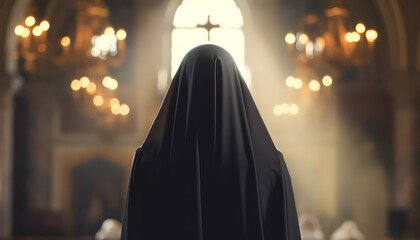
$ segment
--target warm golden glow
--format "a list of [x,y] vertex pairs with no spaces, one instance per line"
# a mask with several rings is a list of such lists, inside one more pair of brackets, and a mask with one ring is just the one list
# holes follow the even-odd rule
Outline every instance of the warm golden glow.
[[88,94],[92,94],[91,95],[95,93],[96,89],[96,84],[94,82],[90,82],[89,85],[88,84],[86,91],[87,89]]
[[353,36],[351,32],[349,32],[345,34],[345,40],[350,43],[353,42]]
[[28,16],[25,20],[25,24],[29,27],[33,26],[34,25],[36,20],[35,19],[33,16]]
[[112,80],[113,79],[109,76],[105,76],[102,81],[103,86],[108,88],[109,87]]
[[124,29],[120,29],[116,32],[116,36],[118,40],[123,40],[125,39],[127,35],[125,30]]
[[[243,24],[243,19],[241,11],[233,0],[202,0],[194,1],[189,0],[181,2],[176,11],[173,20],[173,24],[174,28],[171,35],[172,40],[171,53],[171,68],[170,77],[173,77],[186,53],[193,48],[202,44],[211,43],[225,48],[233,57],[240,71],[249,87],[251,83],[251,75],[249,69],[245,66],[244,57],[245,47],[244,33],[241,28]],[[206,24],[208,20],[210,16],[210,24],[216,24],[220,27],[213,28],[209,31],[205,28],[197,26]],[[157,84],[163,85],[161,82]]]
[[293,87],[295,83],[295,78],[292,76],[288,76],[285,81],[286,85],[286,86],[291,87]]
[[81,87],[83,88],[87,88],[89,86],[90,82],[89,78],[85,76],[84,76],[80,79]]
[[291,115],[295,115],[298,114],[299,110],[299,109],[298,105],[294,104],[291,104],[289,108],[289,112]]
[[319,52],[323,50],[325,46],[325,41],[323,37],[317,37],[315,41],[315,50]]
[[287,114],[289,112],[290,108],[290,106],[288,104],[284,103],[280,105],[280,110],[282,114]]
[[40,23],[40,28],[41,26],[42,31],[47,31],[50,27],[50,25],[48,21],[45,20]]
[[121,105],[119,110],[121,115],[126,115],[128,114],[130,110],[128,105],[127,104],[123,104]]
[[325,75],[322,79],[322,81],[323,85],[327,87],[332,85],[333,80],[332,80],[331,76],[327,75]]
[[118,105],[119,106],[120,101],[116,98],[112,98],[111,100],[110,98],[109,104],[112,108],[114,105]]
[[25,29],[22,25],[17,25],[14,30],[15,34],[18,36],[22,35]]
[[117,89],[118,85],[118,83],[116,79],[111,79],[110,83],[108,87],[110,90],[114,90]]
[[366,33],[366,37],[369,42],[373,42],[377,39],[378,35],[378,34],[375,30],[371,29],[369,30],[367,30]]
[[20,35],[24,38],[25,38],[29,37],[30,33],[30,32],[29,28],[24,28],[23,33]]
[[296,38],[294,34],[293,33],[289,33],[285,36],[285,40],[287,44],[294,44],[296,42]]
[[114,35],[115,34],[115,30],[111,27],[107,27],[104,32],[105,34]]
[[283,114],[287,114],[296,115],[299,111],[299,107],[295,104],[290,104],[284,103],[280,105],[279,104],[275,105],[273,109],[273,113],[278,116]]
[[67,36],[66,36],[62,38],[61,41],[61,45],[64,47],[66,47],[70,45],[71,41],[69,37]]
[[37,50],[41,53],[46,51],[46,44],[43,43],[38,45]]
[[303,86],[303,82],[300,78],[296,78],[294,82],[294,87],[297,89],[301,89]]
[[77,91],[81,88],[81,84],[79,80],[78,79],[74,79],[71,83],[71,86],[72,90]]
[[309,86],[310,90],[317,92],[320,90],[320,83],[316,80],[312,80],[309,82]]
[[32,30],[33,35],[36,36],[40,36],[42,33],[43,32],[40,26],[35,26]]
[[118,105],[113,105],[111,108],[111,112],[115,115],[121,114],[120,113],[120,106]]
[[103,104],[104,100],[102,96],[98,95],[93,98],[93,102],[95,106],[101,106]]
[[281,106],[279,105],[275,105],[273,108],[273,113],[278,116],[279,115],[283,114],[282,113],[281,110]]
[[360,39],[360,34],[356,32],[352,32],[352,38],[353,42],[358,42]]
[[362,23],[358,23],[355,28],[358,33],[364,33],[366,29],[365,25]]
[[299,39],[298,39],[300,43],[304,45],[305,44],[309,41],[309,40],[308,36],[305,34],[303,33],[299,35]]

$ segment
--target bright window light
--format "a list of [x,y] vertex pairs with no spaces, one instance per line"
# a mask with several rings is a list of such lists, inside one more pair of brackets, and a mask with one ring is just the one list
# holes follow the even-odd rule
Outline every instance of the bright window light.
[[[234,0],[183,0],[182,4],[176,10],[173,22],[174,28],[172,32],[172,47],[171,52],[172,56],[171,63],[171,77],[174,76],[183,58],[188,51],[199,45],[209,43],[223,47],[232,55],[238,67],[248,84],[250,84],[250,76],[249,69],[246,69],[244,59],[244,35],[241,28],[243,24],[243,19],[241,11],[237,6]],[[208,29],[199,25],[208,25],[210,32],[208,32]]]

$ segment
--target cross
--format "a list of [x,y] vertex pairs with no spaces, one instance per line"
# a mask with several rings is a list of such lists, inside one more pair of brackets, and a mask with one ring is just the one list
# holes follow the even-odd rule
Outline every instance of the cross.
[[208,41],[210,41],[210,30],[214,28],[219,28],[220,26],[219,24],[215,25],[210,23],[210,15],[208,15],[208,19],[206,24],[202,25],[201,24],[197,24],[196,28],[197,27],[205,28],[208,32]]

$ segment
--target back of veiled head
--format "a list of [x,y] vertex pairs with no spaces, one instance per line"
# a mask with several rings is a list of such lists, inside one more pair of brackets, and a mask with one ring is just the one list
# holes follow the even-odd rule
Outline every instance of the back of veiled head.
[[[180,91],[184,94],[188,95],[188,101],[190,109],[202,116],[203,120],[207,122],[205,116],[216,114],[214,111],[216,106],[216,100],[225,101],[228,96],[223,94],[233,92],[242,88],[243,80],[233,59],[229,52],[222,48],[216,45],[206,44],[197,47],[188,52],[184,58],[173,80],[173,84],[180,84]],[[196,117],[191,115],[188,117]]]
[[272,149],[276,150],[257,109],[247,86],[237,67],[231,54],[224,49],[216,45],[206,44],[197,47],[189,51],[182,61],[172,81],[160,110],[150,131],[145,143],[158,144],[157,149],[168,147],[179,149],[186,145],[190,146],[189,141],[198,141],[205,152],[211,151],[213,153],[224,146],[234,147],[239,144],[248,145],[252,143],[243,141],[251,141],[250,135],[255,133],[259,136],[255,141],[263,142]]

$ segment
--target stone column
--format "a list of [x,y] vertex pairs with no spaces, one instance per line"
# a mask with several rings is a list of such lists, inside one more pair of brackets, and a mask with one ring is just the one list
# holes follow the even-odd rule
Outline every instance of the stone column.
[[391,89],[394,97],[394,172],[393,181],[392,208],[403,210],[407,213],[404,236],[409,236],[418,223],[413,222],[417,218],[419,213],[417,203],[413,202],[416,193],[419,179],[416,179],[416,174],[419,170],[419,166],[416,162],[416,154],[418,154],[419,138],[416,127],[419,119],[418,102],[419,99],[418,94],[419,84],[417,83],[418,77],[406,74],[399,74],[395,79]]
[[28,151],[29,155],[29,166],[30,170],[28,178],[28,197],[30,200],[28,203],[28,208],[32,210],[47,210],[51,208],[51,175],[52,139],[52,106],[55,98],[54,91],[54,84],[48,80],[50,76],[45,76],[42,78],[31,79],[25,84],[24,93],[29,101],[29,106],[31,110],[31,126],[29,130],[29,147]]
[[12,180],[12,176],[13,168],[12,170],[13,132],[13,98],[14,94],[20,85],[20,79],[12,79],[6,75],[0,75],[0,238],[11,236],[12,220],[12,189],[13,185]]

